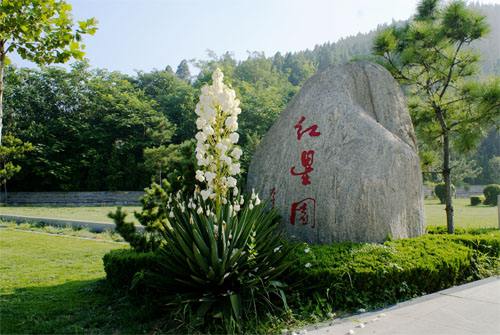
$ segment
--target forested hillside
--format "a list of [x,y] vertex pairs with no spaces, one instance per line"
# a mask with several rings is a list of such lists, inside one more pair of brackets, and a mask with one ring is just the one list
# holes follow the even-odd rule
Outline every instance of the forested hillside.
[[[306,61],[311,63],[314,67],[320,71],[331,65],[343,63],[356,58],[362,58],[371,54],[372,42],[376,34],[390,25],[384,24],[379,26],[371,32],[343,38],[336,42],[328,42],[321,45],[317,45],[311,50],[300,51],[296,53],[286,54],[285,57],[296,58],[295,62],[301,63]],[[500,74],[500,5],[486,5],[472,4],[471,7],[486,16],[491,30],[487,37],[474,44],[474,49],[480,52],[483,74]],[[393,22],[390,24],[400,25],[405,22]],[[278,53],[275,57],[281,57]]]
[[[75,63],[70,70],[53,67],[34,69],[19,68],[11,66],[6,70],[5,101],[5,131],[31,143],[35,149],[19,162],[23,170],[9,182],[9,189],[30,191],[79,190],[139,190],[148,185],[152,178],[167,178],[174,188],[194,182],[193,158],[194,112],[200,87],[208,81],[214,68],[219,67],[223,70],[227,83],[232,85],[241,101],[242,112],[239,125],[240,141],[245,153],[243,165],[247,166],[253,150],[272,123],[304,82],[317,71],[354,59],[370,57],[372,42],[377,32],[388,25],[382,25],[372,32],[344,38],[334,43],[329,42],[304,51],[266,56],[258,52],[250,54],[245,61],[236,61],[229,52],[221,56],[209,55],[209,59],[197,61],[194,65],[201,70],[196,77],[190,76],[188,62],[182,61],[175,71],[166,64],[164,69],[138,73],[133,76],[92,68],[86,63]],[[465,168],[458,182],[464,181],[485,183],[495,181],[495,157],[499,155],[500,138],[496,130],[492,130],[476,152],[455,160]],[[488,37],[474,46],[482,55],[482,75],[500,75],[500,5],[473,5],[487,16],[491,31]]]

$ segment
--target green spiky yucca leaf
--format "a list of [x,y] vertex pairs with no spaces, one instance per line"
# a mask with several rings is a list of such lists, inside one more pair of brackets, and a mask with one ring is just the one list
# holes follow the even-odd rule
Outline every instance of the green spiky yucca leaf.
[[202,319],[209,317],[221,318],[225,322],[237,327],[237,320],[256,315],[263,305],[266,311],[287,306],[283,289],[287,286],[280,280],[280,275],[289,268],[291,261],[289,257],[292,246],[284,240],[280,226],[280,219],[276,210],[267,208],[265,204],[254,205],[248,196],[240,211],[235,213],[230,202],[219,207],[217,213],[211,213],[210,202],[199,201],[196,208],[186,207],[187,200],[179,198],[172,201],[170,217],[161,221],[162,229],[159,230],[163,240],[159,250],[163,260],[157,269],[151,269],[146,277],[149,285],[155,287],[161,294],[166,303],[176,305],[180,303],[189,304],[198,311],[198,316]]

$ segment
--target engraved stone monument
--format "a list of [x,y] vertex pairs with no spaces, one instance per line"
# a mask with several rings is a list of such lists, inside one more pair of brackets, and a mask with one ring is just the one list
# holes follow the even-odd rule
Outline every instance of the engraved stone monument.
[[423,196],[422,181],[415,136],[403,93],[388,71],[378,65],[366,62],[355,62],[329,69],[317,74],[307,81],[265,136],[253,157],[248,174],[248,189],[254,188],[262,198],[266,198],[280,211],[287,233],[307,242],[318,243],[330,243],[336,241],[359,241],[382,242],[389,237],[400,238],[419,236],[424,233]]

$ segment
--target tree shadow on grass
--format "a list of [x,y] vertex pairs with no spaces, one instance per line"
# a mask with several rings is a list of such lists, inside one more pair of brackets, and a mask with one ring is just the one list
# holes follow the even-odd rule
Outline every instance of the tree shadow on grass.
[[158,319],[147,308],[133,302],[123,291],[111,289],[104,280],[88,280],[86,281],[74,281],[54,286],[17,288],[13,293],[0,295],[0,334],[7,334],[21,333],[26,334],[73,334],[77,333],[134,334],[149,332],[155,329]]

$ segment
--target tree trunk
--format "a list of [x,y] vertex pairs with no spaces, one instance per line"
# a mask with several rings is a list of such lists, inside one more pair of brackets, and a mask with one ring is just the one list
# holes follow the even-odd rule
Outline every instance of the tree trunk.
[[454,234],[454,223],[452,199],[453,194],[452,190],[451,179],[450,156],[450,150],[449,135],[446,131],[443,136],[443,177],[445,184],[445,202],[446,206],[445,208],[446,212],[447,224],[447,230],[449,234]]
[[8,199],[7,184],[7,180],[5,180],[4,187],[4,203],[7,204]]
[[3,129],[3,102],[4,82],[4,76],[5,58],[6,56],[4,52],[4,42],[0,40],[0,145],[2,145]]

